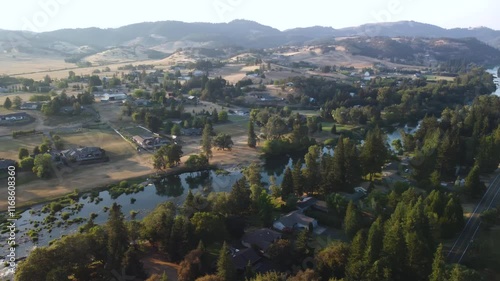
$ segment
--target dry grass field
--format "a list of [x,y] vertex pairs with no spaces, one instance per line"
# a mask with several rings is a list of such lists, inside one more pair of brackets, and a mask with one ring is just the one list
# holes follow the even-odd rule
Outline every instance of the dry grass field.
[[[79,133],[71,134],[59,133],[65,143],[65,147],[92,146],[102,147],[110,158],[110,162],[81,166],[74,168],[65,167],[60,170],[54,169],[55,176],[49,180],[34,179],[28,182],[24,182],[18,185],[18,206],[41,201],[50,198],[61,196],[71,192],[75,189],[86,190],[103,186],[119,181],[148,175],[154,172],[152,168],[150,154],[138,154],[133,145],[123,139],[112,130],[90,130]],[[1,149],[0,156],[17,159],[17,151],[20,146],[33,146],[41,142],[41,136],[22,138],[13,142],[7,138],[5,139],[0,139],[0,145]],[[0,189],[0,198],[6,195],[6,189]],[[4,202],[0,202],[0,210],[5,209],[6,206]]]

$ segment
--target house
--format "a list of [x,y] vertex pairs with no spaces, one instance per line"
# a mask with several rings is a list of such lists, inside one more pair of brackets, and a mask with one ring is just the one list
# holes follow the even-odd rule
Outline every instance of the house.
[[41,108],[41,103],[31,102],[25,102],[27,103],[23,103],[20,107],[21,110],[40,110]]
[[7,93],[8,91],[8,89],[6,88],[0,87],[0,93]]
[[32,117],[31,116],[24,112],[19,112],[21,113],[15,113],[3,115],[0,115],[0,124],[9,124],[15,122],[21,121],[28,120]]
[[236,252],[236,253],[232,255],[232,261],[236,270],[240,272],[240,273],[244,271],[249,262],[252,266],[256,265],[262,258],[253,248],[248,248]]
[[282,231],[286,229],[307,229],[311,227],[314,229],[319,225],[316,219],[307,216],[301,213],[300,210],[298,210],[289,213],[273,223],[273,227],[278,230]]
[[196,70],[193,72],[193,76],[197,77],[201,77],[201,76],[205,75],[205,72],[204,72],[200,70]]
[[203,129],[199,128],[182,128],[181,131],[181,135],[186,136],[198,136],[202,135]]
[[329,213],[329,209],[326,201],[319,200],[317,201],[316,201],[314,205],[311,206],[312,209],[325,213]]
[[277,232],[267,228],[263,228],[252,232],[245,233],[242,239],[242,243],[245,247],[250,248],[256,247],[264,253],[265,253],[270,246],[279,239],[281,239],[281,234]]
[[139,107],[144,106],[144,107],[148,107],[152,105],[151,101],[144,99],[138,99],[134,101],[134,104]]
[[166,139],[155,137],[135,136],[131,139],[141,147],[145,149],[155,149],[165,145],[168,145],[170,142]]
[[315,204],[318,200],[312,197],[305,197],[298,199],[296,206],[298,210],[299,209],[302,212],[308,209]]
[[99,160],[103,161],[107,161],[110,159],[106,155],[105,150],[98,147],[81,147],[79,148],[75,148],[62,151],[60,155],[64,159],[71,162],[75,162],[82,163]]
[[123,93],[117,93],[109,94],[111,93],[106,93],[101,99],[101,101],[109,101],[124,100],[128,98],[127,94]]

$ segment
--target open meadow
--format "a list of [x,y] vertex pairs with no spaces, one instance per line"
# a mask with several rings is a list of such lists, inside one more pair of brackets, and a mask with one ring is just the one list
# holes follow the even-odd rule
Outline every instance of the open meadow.
[[[104,186],[118,181],[145,176],[155,172],[152,168],[150,154],[138,154],[132,144],[126,141],[113,131],[109,129],[101,129],[99,130],[86,130],[77,133],[57,132],[61,137],[64,142],[66,148],[82,146],[95,146],[103,148],[110,158],[109,162],[79,166],[75,168],[64,167],[59,170],[54,168],[54,177],[48,180],[44,180],[31,178],[31,181],[19,184],[17,188],[18,194],[18,205],[20,206],[41,201],[56,197],[62,196],[76,189],[81,191]],[[13,159],[17,159],[17,152],[19,147],[30,147],[41,143],[42,138],[39,136],[22,138],[13,142],[7,138],[0,138],[0,157],[4,157]],[[0,189],[0,196],[6,196],[6,189]],[[4,202],[0,202],[0,210],[7,208]]]

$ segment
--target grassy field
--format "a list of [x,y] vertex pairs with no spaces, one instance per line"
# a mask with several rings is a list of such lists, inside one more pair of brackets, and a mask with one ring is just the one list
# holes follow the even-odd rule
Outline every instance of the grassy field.
[[85,146],[89,146],[100,147],[104,149],[110,158],[114,159],[114,160],[127,158],[135,154],[134,147],[129,143],[124,140],[112,130],[100,129],[98,130],[87,130],[80,133],[76,133],[68,134],[61,133],[59,134],[63,140],[66,148],[72,147]]
[[214,126],[215,131],[217,132],[224,133],[228,134],[232,136],[237,136],[246,135],[248,131],[248,123],[249,117],[247,116],[230,115],[229,118],[229,122]]
[[152,137],[153,135],[151,132],[144,129],[140,127],[136,126],[132,127],[128,127],[121,130],[122,132],[120,133],[124,133],[130,136],[131,137],[135,136]]
[[30,136],[25,136],[14,139],[10,136],[0,137],[0,158],[12,159],[17,161],[19,148],[27,148],[31,153],[34,147],[40,145],[43,141],[43,135],[32,135]]
[[442,76],[438,76],[428,75],[424,77],[428,80],[427,81],[433,82],[441,80],[452,81],[455,79],[452,77]]

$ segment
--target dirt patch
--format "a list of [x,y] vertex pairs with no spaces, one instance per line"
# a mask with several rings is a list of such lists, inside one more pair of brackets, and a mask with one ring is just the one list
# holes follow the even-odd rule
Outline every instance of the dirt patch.
[[179,265],[167,261],[165,257],[161,256],[158,252],[150,251],[145,258],[142,259],[144,266],[145,271],[147,272],[149,276],[156,274],[161,276],[164,271],[167,275],[169,280],[174,281],[178,280],[177,276],[179,268]]

